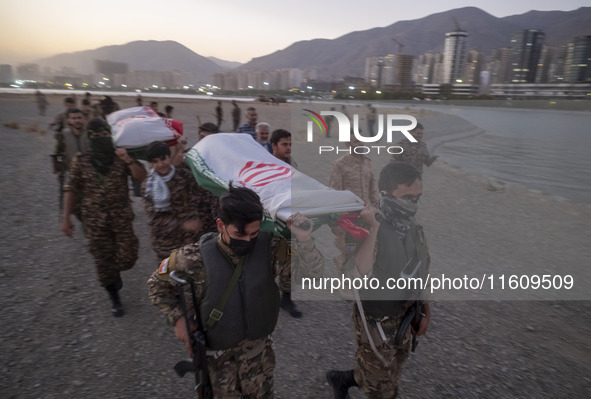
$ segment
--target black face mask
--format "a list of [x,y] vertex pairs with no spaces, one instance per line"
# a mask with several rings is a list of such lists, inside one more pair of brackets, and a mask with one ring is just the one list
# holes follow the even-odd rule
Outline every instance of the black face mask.
[[226,228],[226,233],[231,241],[227,244],[232,251],[233,251],[235,255],[240,256],[244,256],[250,253],[253,249],[256,243],[258,236],[251,239],[250,241],[231,238]]
[[89,140],[91,160],[97,172],[103,175],[108,175],[115,158],[114,147],[113,142],[111,137],[89,137]]
[[110,156],[112,153],[114,156],[114,151],[115,149],[111,137],[99,137],[88,140],[90,141],[90,145],[92,152],[98,155],[102,155],[104,154]]

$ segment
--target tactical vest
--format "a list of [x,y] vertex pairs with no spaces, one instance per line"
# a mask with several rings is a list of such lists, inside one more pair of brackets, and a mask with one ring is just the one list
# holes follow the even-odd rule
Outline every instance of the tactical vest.
[[[269,242],[272,234],[265,232],[260,232],[255,245],[244,264],[241,275],[223,311],[223,316],[214,326],[207,331],[207,345],[209,349],[216,350],[227,349],[236,345],[245,338],[252,340],[265,337],[273,332],[277,322],[280,304],[279,290],[274,279]],[[200,242],[200,250],[205,268],[206,278],[200,308],[201,318],[205,326],[211,312],[217,305],[230,280],[235,268],[234,264],[230,260],[217,246],[217,234],[209,234],[203,236]]]
[[363,301],[363,306],[366,314],[376,318],[381,318],[385,316],[395,317],[404,312],[406,304],[418,298],[421,290],[409,289],[388,289],[386,283],[389,278],[425,278],[428,272],[428,256],[422,228],[412,223],[404,236],[399,233],[391,223],[384,221],[380,225],[377,237],[377,252],[373,268],[373,277],[380,281],[380,288],[374,289],[360,290],[360,297]]

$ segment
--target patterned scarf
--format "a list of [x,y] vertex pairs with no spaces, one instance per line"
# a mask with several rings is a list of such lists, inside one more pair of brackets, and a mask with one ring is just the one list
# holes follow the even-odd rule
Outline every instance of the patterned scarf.
[[155,211],[158,212],[170,211],[171,199],[171,193],[166,183],[171,180],[175,173],[175,167],[171,165],[171,170],[166,176],[162,176],[157,173],[153,167],[150,171],[146,183],[145,198],[149,201],[153,203]]
[[418,209],[418,202],[416,203],[412,201],[399,199],[383,191],[380,194],[380,198],[377,204],[377,207],[382,214],[384,219],[391,223],[402,236],[404,236],[412,223],[414,223],[414,216]]

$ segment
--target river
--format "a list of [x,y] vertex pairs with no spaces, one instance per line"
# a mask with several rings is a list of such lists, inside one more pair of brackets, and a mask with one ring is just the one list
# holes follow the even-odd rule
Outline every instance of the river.
[[[455,137],[449,142],[438,143],[433,152],[443,161],[481,175],[507,182],[519,184],[537,191],[579,202],[591,203],[591,158],[588,153],[591,149],[591,112],[577,111],[542,110],[519,108],[505,108],[465,105],[446,105],[442,103],[416,102],[406,104],[386,102],[378,103],[372,102],[378,109],[404,105],[458,116],[477,126],[483,133],[459,139]],[[255,98],[235,97],[221,97],[167,93],[149,93],[149,97],[253,101]],[[0,92],[13,93],[33,93],[33,89],[0,89]],[[137,96],[134,92],[121,93],[117,92],[93,92],[94,95],[106,94]],[[364,102],[346,101],[347,106],[365,106]],[[63,93],[63,90],[43,90],[47,93]],[[429,145],[429,131],[425,131],[425,140]],[[339,102],[315,101],[317,103],[334,104]],[[79,96],[85,91],[71,91]]]
[[484,107],[435,105],[423,107],[436,111],[458,116],[481,128],[484,132],[478,135],[444,143],[437,147],[435,153],[444,161],[476,173],[511,183],[517,183],[538,191],[580,202],[591,203],[591,159],[589,155],[591,148],[591,114],[587,112],[489,108]]

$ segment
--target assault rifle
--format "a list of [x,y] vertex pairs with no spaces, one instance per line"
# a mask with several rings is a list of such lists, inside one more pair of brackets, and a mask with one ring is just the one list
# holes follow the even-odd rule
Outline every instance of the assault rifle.
[[[195,389],[200,399],[213,399],[213,392],[208,373],[206,355],[206,337],[204,327],[200,316],[199,307],[197,303],[194,285],[193,286],[194,279],[188,275],[184,275],[185,279],[178,277],[176,271],[172,271],[170,277],[177,283],[178,289],[178,296],[183,314],[185,318],[187,332],[189,337],[193,353],[192,361],[180,361],[173,367],[181,378],[188,372],[193,372],[195,375]],[[188,314],[184,293],[184,286],[188,284],[190,285],[194,310],[196,316],[197,330],[192,331],[189,313]]]
[[411,352],[414,352],[418,344],[418,340],[416,334],[419,328],[421,319],[424,315],[421,310],[422,301],[416,300],[407,309],[404,317],[400,324],[399,328],[396,334],[395,341],[395,346],[401,346],[404,340],[408,328],[412,326],[413,331],[412,335],[412,343]]

